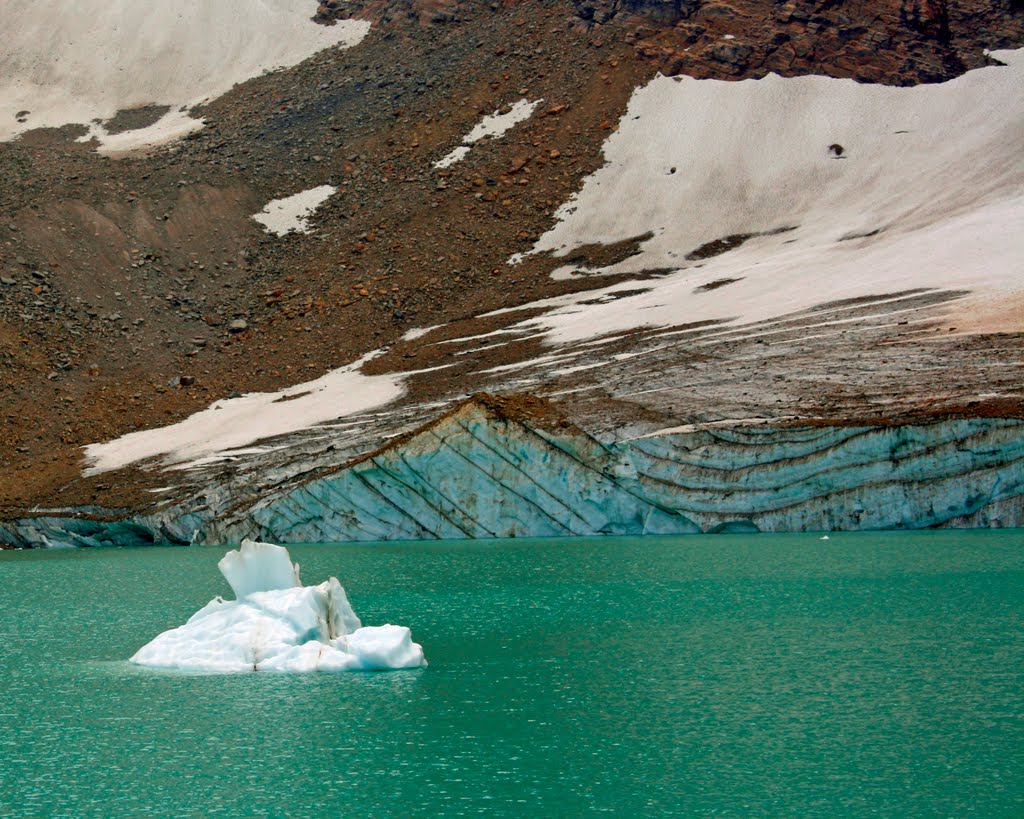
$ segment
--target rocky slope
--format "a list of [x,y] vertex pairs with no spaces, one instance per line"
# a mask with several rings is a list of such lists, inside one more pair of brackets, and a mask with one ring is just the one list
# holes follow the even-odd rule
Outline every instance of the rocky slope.
[[[954,417],[1021,417],[1022,301],[1019,291],[1000,300],[1003,317],[972,307],[966,291],[898,288],[837,302],[823,286],[816,309],[792,312],[770,328],[716,327],[681,316],[674,327],[642,328],[611,338],[599,349],[580,338],[574,350],[554,349],[534,332],[515,332],[502,345],[476,339],[542,312],[488,315],[492,311],[587,291],[610,303],[647,289],[665,271],[615,272],[614,267],[635,254],[646,238],[576,248],[570,263],[581,269],[611,269],[610,276],[551,277],[565,262],[542,252],[508,265],[556,224],[558,209],[606,159],[602,151],[636,89],[660,72],[726,80],[811,73],[896,86],[941,82],[994,62],[985,49],[1021,46],[1023,14],[1013,2],[923,3],[442,2],[310,3],[321,24],[347,17],[370,21],[370,33],[353,49],[324,51],[293,68],[251,79],[192,112],[206,127],[160,150],[114,158],[96,153],[77,127],[29,131],[0,147],[0,413],[0,508],[7,519],[25,517],[32,508],[86,506],[147,512],[155,490],[173,486],[168,503],[185,507],[218,488],[242,507],[271,486],[294,482],[304,470],[337,468],[414,429],[475,390],[539,393],[556,399],[575,424],[605,442],[696,421],[803,418],[834,425],[888,425]],[[272,461],[238,455],[171,475],[137,465],[83,478],[82,446],[183,419],[218,399],[310,381],[373,350],[381,351],[362,372],[401,378],[404,397],[352,426],[295,433]],[[340,190],[315,215],[313,233],[273,237],[250,218],[270,200],[325,183]],[[534,115],[500,139],[481,141],[457,166],[433,168],[485,116],[523,98],[542,101]],[[139,111],[106,129],[146,124],[160,112]],[[839,322],[844,330],[822,335],[821,326]],[[569,351],[572,366],[553,366]],[[686,343],[666,346],[665,332]],[[406,338],[418,326],[436,330]]]

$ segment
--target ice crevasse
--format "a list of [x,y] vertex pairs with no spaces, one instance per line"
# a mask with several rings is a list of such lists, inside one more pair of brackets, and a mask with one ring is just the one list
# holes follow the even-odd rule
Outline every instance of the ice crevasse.
[[229,601],[217,597],[193,615],[185,624],[165,632],[140,649],[129,661],[143,666],[213,673],[229,673],[259,671],[293,672],[409,669],[427,665],[421,646],[413,642],[409,628],[393,625],[363,627],[352,608],[343,587],[335,577],[315,586],[301,586],[298,565],[292,563],[288,550],[278,545],[245,540],[238,550],[229,551],[217,565],[238,599]]

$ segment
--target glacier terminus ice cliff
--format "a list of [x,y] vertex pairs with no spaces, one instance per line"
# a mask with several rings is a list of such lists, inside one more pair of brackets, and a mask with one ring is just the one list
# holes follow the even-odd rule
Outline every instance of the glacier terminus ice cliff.
[[323,671],[387,670],[417,668],[427,665],[421,646],[412,642],[409,628],[393,625],[363,627],[338,580],[333,577],[317,586],[301,586],[298,565],[292,563],[288,551],[279,545],[245,540],[238,550],[229,551],[217,565],[238,598],[229,602],[217,596],[181,626],[162,633],[135,654],[130,662],[143,666],[210,673],[269,671],[296,673]]

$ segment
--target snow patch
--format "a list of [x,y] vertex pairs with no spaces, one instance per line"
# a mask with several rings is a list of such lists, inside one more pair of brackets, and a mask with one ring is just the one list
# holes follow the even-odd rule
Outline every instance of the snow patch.
[[601,303],[601,298],[633,283],[521,305],[514,309],[549,308],[549,312],[515,326],[545,333],[549,342],[564,343],[645,327],[669,327],[694,321],[761,322],[828,302],[916,289],[967,290],[1001,299],[1020,292],[1024,231],[1024,56],[1024,49],[994,53],[1007,67],[984,67],[945,83],[902,89],[813,76],[732,82],[660,77],[635,92],[619,128],[605,143],[606,163],[558,213],[559,221],[531,250],[561,257],[588,243],[608,244],[651,233],[640,252],[599,272],[616,273],[675,270],[663,278],[644,278],[645,291]]
[[239,550],[229,551],[217,565],[238,598],[229,602],[217,597],[191,617],[186,624],[162,633],[138,651],[129,661],[144,666],[210,673],[231,673],[257,671],[300,673],[319,671],[380,670],[416,668],[426,665],[421,646],[412,642],[410,629],[398,626],[363,627],[350,604],[344,589],[335,577],[316,586],[304,587],[300,585],[298,564],[293,564],[286,549],[277,545],[244,540]]
[[499,138],[518,123],[526,120],[531,116],[536,108],[544,100],[540,99],[532,101],[523,98],[512,105],[510,109],[504,113],[497,111],[490,115],[484,117],[463,139],[463,144],[454,149],[442,159],[434,163],[434,167],[438,169],[444,169],[462,160],[470,151],[473,144],[486,137]]
[[530,118],[537,106],[544,100],[540,99],[532,101],[523,98],[512,105],[508,112],[503,114],[496,111],[492,114],[483,118],[462,141],[468,144],[472,144],[486,137],[492,137],[497,138],[502,136],[515,125]]
[[201,461],[248,445],[256,441],[301,430],[315,425],[386,405],[404,395],[403,376],[391,375],[366,376],[358,370],[380,352],[374,351],[351,364],[328,373],[320,378],[273,393],[252,393],[236,398],[222,400],[178,423],[165,427],[130,433],[117,439],[84,447],[88,465],[82,474],[93,475],[161,456],[165,465],[180,464],[198,465]]
[[108,132],[102,122],[90,123],[88,132],[75,141],[85,144],[94,140],[98,142],[97,153],[109,156],[117,156],[158,147],[174,141],[205,126],[205,119],[195,118],[188,114],[186,109],[170,111],[150,126],[112,134]]
[[285,198],[272,200],[262,211],[251,218],[263,225],[267,231],[281,237],[291,232],[306,233],[310,232],[309,219],[324,202],[337,192],[337,188],[329,185],[322,185]]
[[422,337],[428,334],[434,330],[439,329],[445,325],[434,325],[421,328],[412,328],[403,335],[401,339],[403,341],[411,341]]
[[4,33],[4,45],[0,52],[0,142],[30,129],[109,121],[118,111],[153,104],[170,106],[172,110],[154,126],[111,136],[98,126],[90,134],[100,140],[104,151],[118,152],[154,145],[200,127],[201,121],[188,116],[185,110],[226,93],[232,86],[274,69],[292,66],[330,46],[349,47],[361,41],[369,31],[368,22],[347,20],[328,27],[312,23],[309,0],[248,0],[241,14],[236,4],[211,0],[180,0],[150,4],[133,0],[50,0],[42,12],[37,0],[4,0],[0,5],[0,28]]
[[445,169],[455,164],[465,158],[471,150],[471,146],[465,145],[460,145],[452,150],[452,151],[440,160],[434,163],[433,167],[436,169]]

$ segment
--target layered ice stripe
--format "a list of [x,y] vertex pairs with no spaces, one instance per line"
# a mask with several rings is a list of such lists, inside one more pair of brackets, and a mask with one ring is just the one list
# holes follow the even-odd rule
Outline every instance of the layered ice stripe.
[[493,416],[486,408],[473,403],[400,445],[212,521],[203,530],[205,540],[224,542],[244,536],[277,538],[284,542],[617,534],[678,534],[736,529],[776,531],[857,530],[946,526],[1018,526],[1024,519],[1024,422],[1017,419],[951,419],[938,423],[884,427],[744,427],[658,431],[643,437],[604,444],[578,430],[551,431]]

